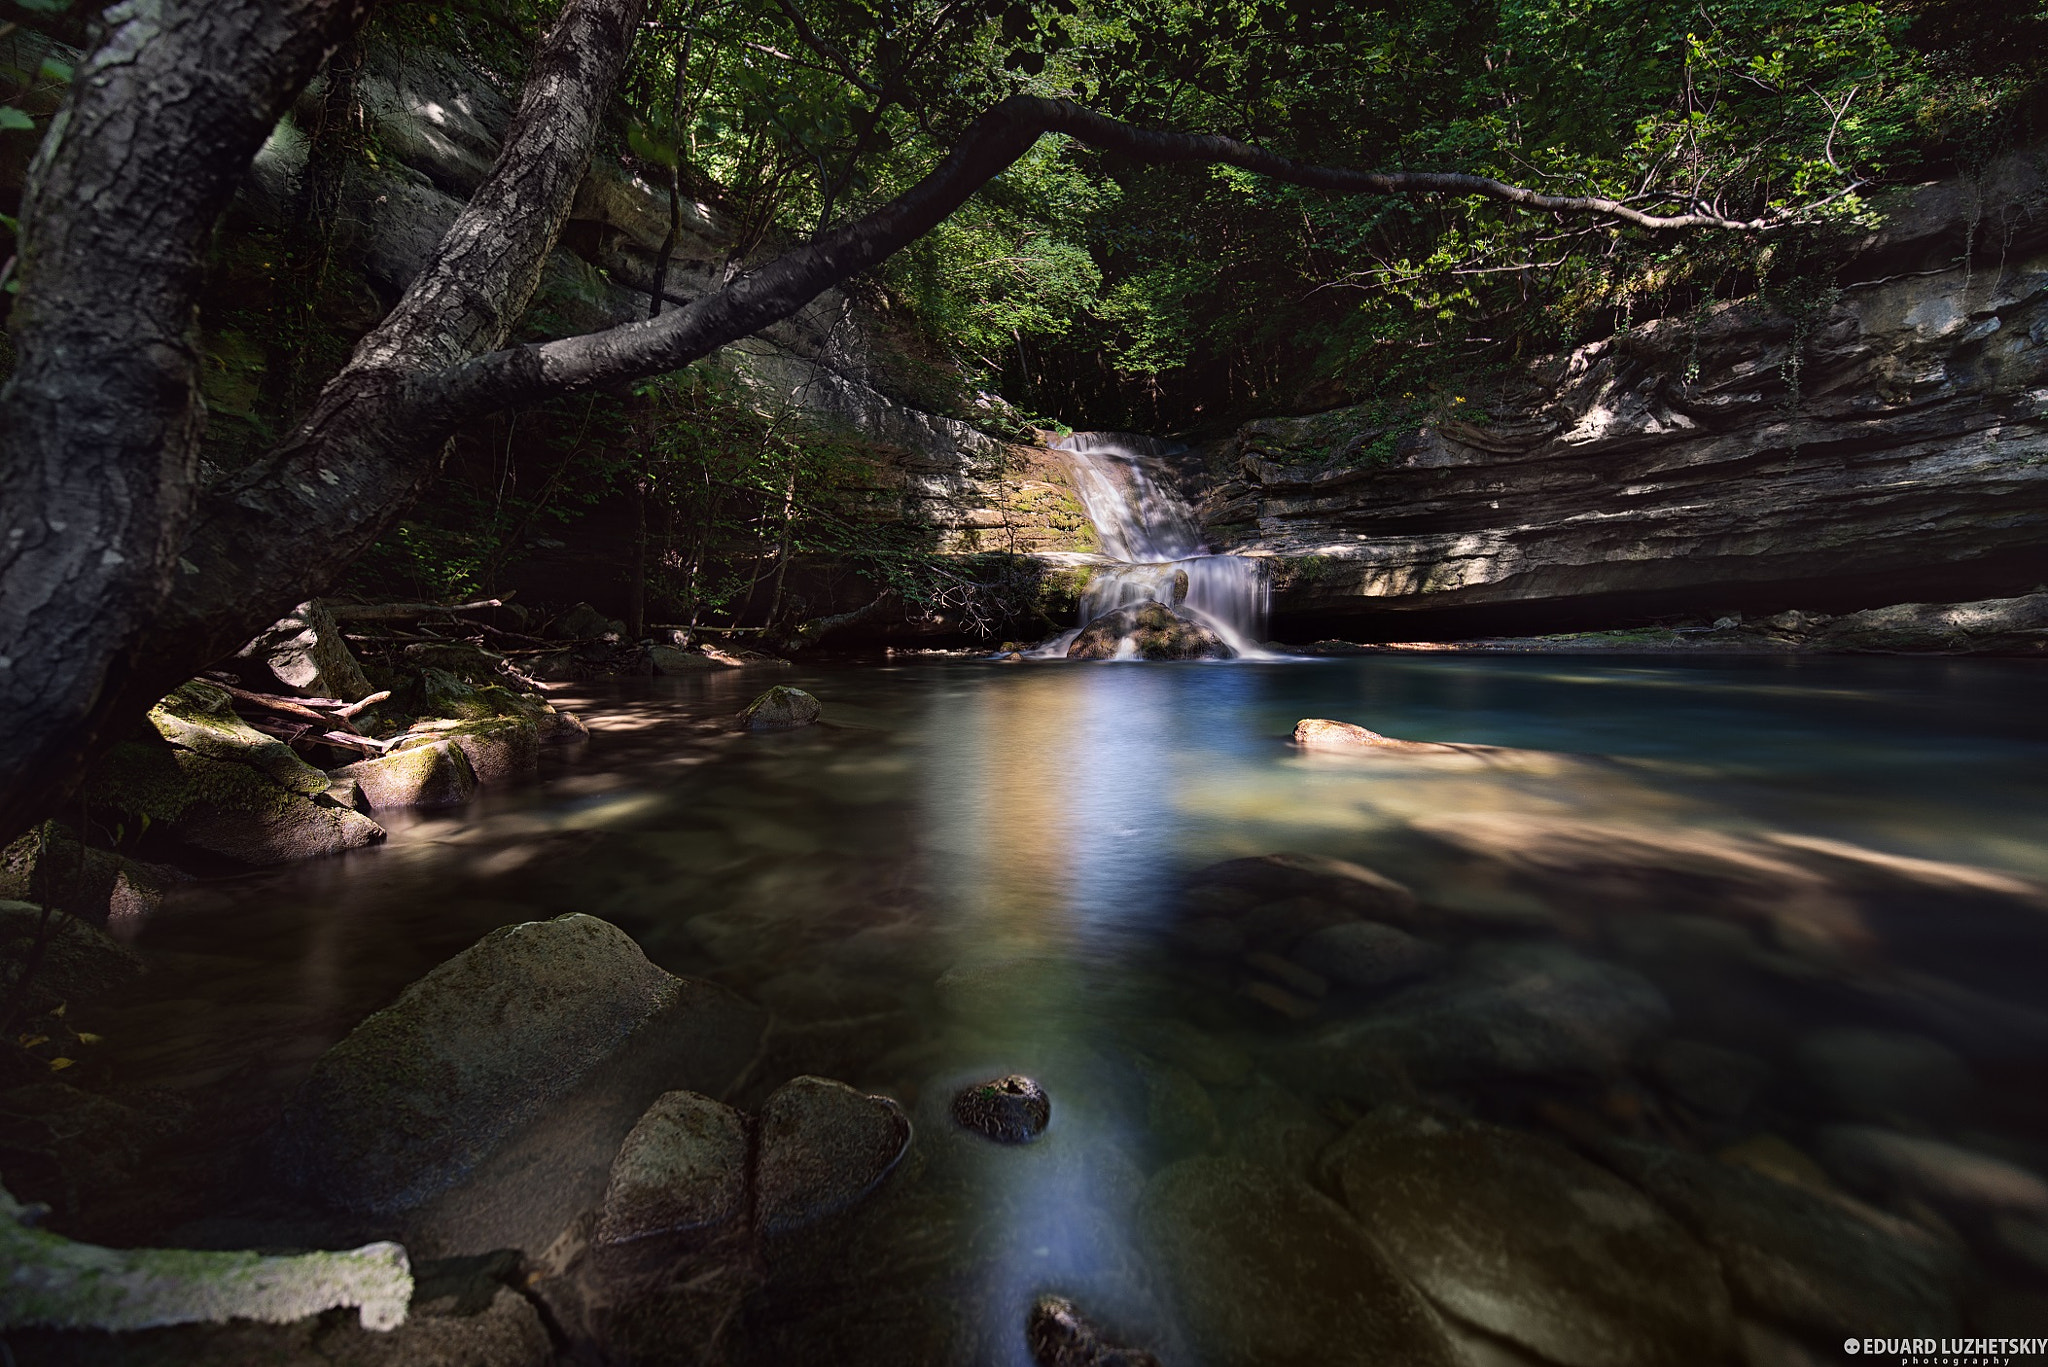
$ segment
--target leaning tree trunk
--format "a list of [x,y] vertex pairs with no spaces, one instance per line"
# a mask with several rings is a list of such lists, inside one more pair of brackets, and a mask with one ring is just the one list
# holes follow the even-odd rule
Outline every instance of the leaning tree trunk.
[[337,43],[364,19],[370,0],[135,0],[106,10],[104,38],[75,72],[71,102],[50,128],[32,169],[22,212],[21,293],[10,322],[18,361],[0,399],[0,835],[25,829],[53,790],[74,774],[135,668],[134,645],[166,597],[195,500],[201,406],[191,324],[202,255],[216,221],[279,117]]

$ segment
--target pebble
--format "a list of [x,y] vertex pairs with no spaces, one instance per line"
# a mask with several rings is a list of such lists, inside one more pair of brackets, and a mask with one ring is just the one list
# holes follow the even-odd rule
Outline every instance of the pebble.
[[1039,1137],[1049,1124],[1051,1109],[1049,1097],[1037,1082],[1020,1074],[1010,1074],[963,1088],[955,1097],[951,1111],[958,1124],[1003,1144],[1025,1144]]

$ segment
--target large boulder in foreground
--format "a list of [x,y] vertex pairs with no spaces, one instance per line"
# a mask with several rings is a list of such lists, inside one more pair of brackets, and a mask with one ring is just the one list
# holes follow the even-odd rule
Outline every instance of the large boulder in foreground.
[[500,928],[409,986],[394,1004],[371,1016],[322,1057],[286,1109],[280,1154],[288,1177],[334,1207],[387,1213],[407,1209],[459,1179],[505,1137],[570,1090],[676,996],[681,982],[649,962],[634,941],[617,927],[586,914]]
[[1520,1131],[1385,1106],[1350,1131],[1322,1158],[1326,1173],[1390,1259],[1429,1299],[1453,1316],[1564,1367],[1679,1367],[1731,1360],[1735,1332],[1729,1297],[1714,1256],[1640,1191],[1560,1146]]
[[1217,1367],[1449,1367],[1460,1359],[1435,1316],[1345,1212],[1305,1183],[1232,1159],[1195,1157],[1166,1168],[1153,1178],[1143,1197],[1141,1222],[1172,1301],[1200,1359]]
[[1121,658],[1164,660],[1231,658],[1236,653],[1214,630],[1162,603],[1150,601],[1113,610],[1090,621],[1067,649],[1067,659],[1102,660]]

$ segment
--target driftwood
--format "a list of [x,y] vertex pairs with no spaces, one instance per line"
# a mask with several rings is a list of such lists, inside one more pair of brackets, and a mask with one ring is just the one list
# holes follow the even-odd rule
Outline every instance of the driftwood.
[[[316,704],[338,709],[342,707],[338,700],[320,699],[293,699],[256,692],[222,682],[216,685],[237,699],[274,712],[311,721],[326,726],[334,726],[338,719],[341,729],[356,734],[358,730],[346,720],[353,712],[341,711],[334,715],[314,710]],[[373,696],[389,697],[388,693]]]
[[447,605],[416,603],[358,604],[325,604],[331,615],[339,622],[398,621],[488,609],[505,606],[502,598],[490,598],[467,603]]
[[335,730],[321,730],[316,725],[307,723],[281,723],[258,718],[248,723],[253,729],[291,744],[310,738],[339,748],[348,749],[371,755],[384,755],[388,743],[358,733]]
[[345,720],[378,703],[388,699],[392,696],[391,690],[381,690],[355,702],[337,708],[334,715],[338,718]]

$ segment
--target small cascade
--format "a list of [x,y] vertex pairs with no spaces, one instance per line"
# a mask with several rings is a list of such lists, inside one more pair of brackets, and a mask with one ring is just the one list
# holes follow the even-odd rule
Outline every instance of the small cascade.
[[1124,433],[1079,432],[1054,445],[1070,455],[1076,490],[1097,533],[1102,552],[1081,602],[1080,626],[1031,652],[1039,657],[1063,656],[1085,624],[1110,611],[1148,601],[1164,603],[1210,627],[1239,657],[1262,658],[1271,589],[1263,560],[1210,553],[1200,536],[1191,508],[1155,471],[1160,448],[1154,439]]

